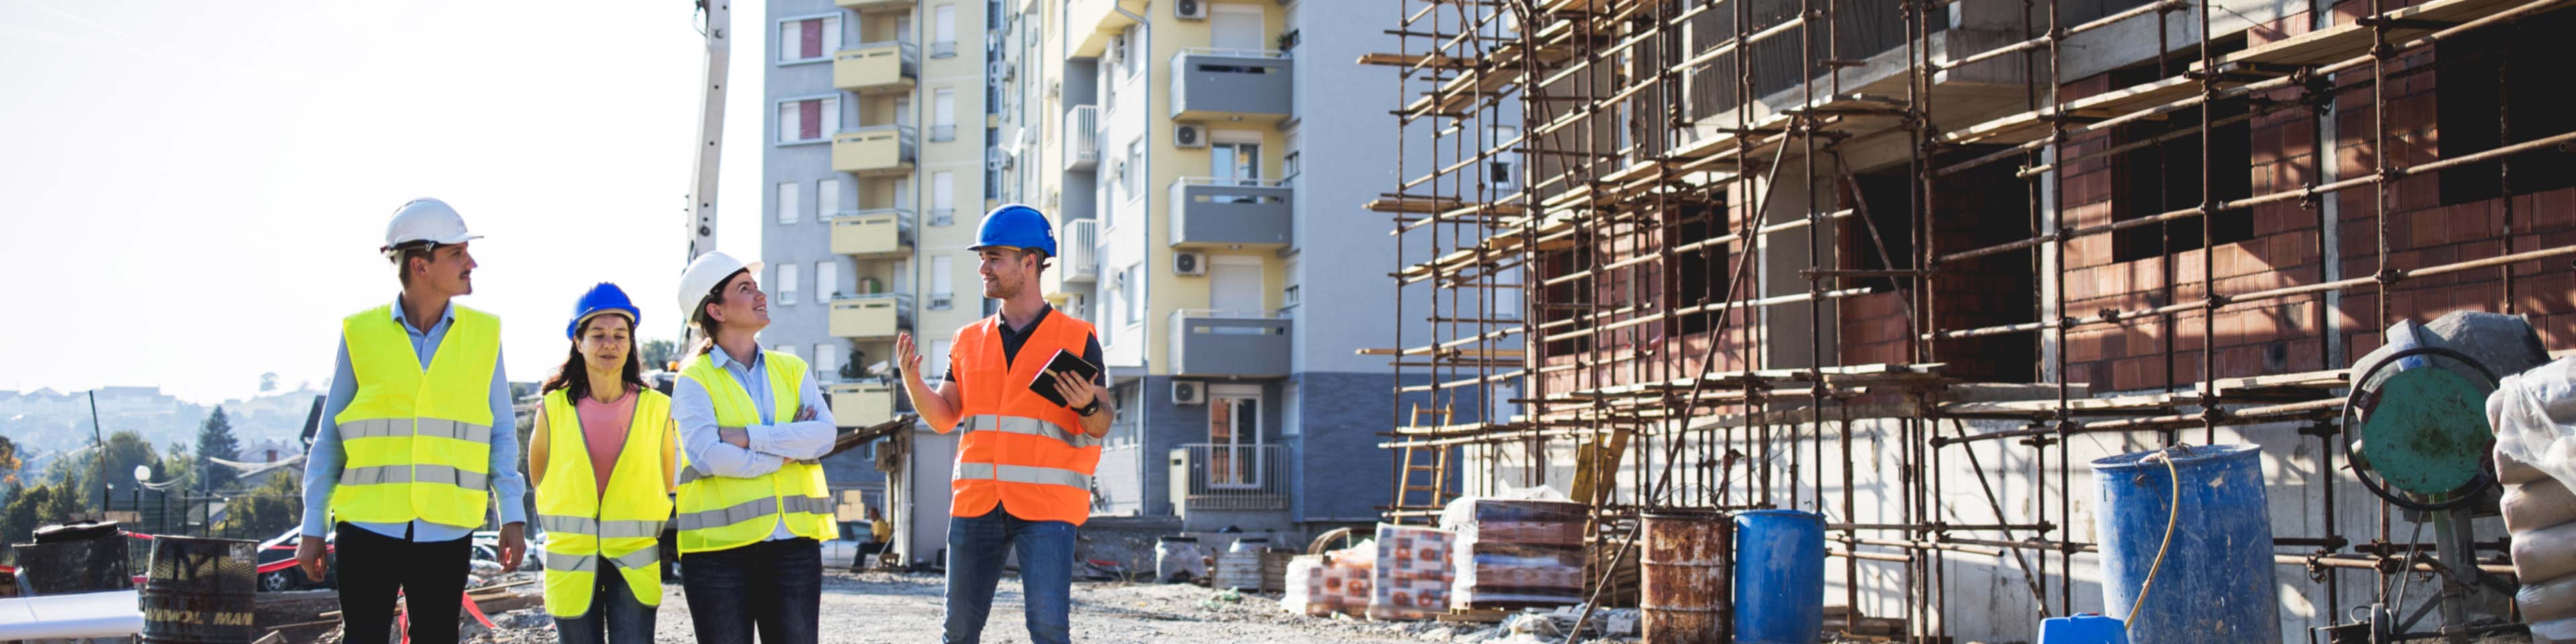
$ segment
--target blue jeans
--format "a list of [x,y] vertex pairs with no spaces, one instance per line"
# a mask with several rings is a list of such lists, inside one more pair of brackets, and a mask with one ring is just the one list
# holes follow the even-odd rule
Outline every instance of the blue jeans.
[[555,617],[560,644],[651,644],[654,640],[656,607],[643,604],[628,590],[629,584],[614,566],[602,561],[596,576],[590,607],[582,616],[571,618]]
[[1027,521],[1012,516],[999,507],[980,517],[952,517],[949,532],[944,644],[971,644],[979,641],[1007,555],[1015,551],[1020,565],[1027,625],[1033,644],[1064,644],[1069,642],[1070,583],[1076,540],[1076,526],[1063,521]]
[[751,644],[755,633],[762,644],[811,644],[818,641],[821,562],[819,543],[811,538],[761,541],[736,548],[684,555],[680,566],[696,639],[701,644]]

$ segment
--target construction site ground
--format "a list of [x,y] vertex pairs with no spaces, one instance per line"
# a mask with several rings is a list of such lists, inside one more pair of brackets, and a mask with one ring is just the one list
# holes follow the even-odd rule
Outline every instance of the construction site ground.
[[[1484,633],[1491,625],[1429,622],[1378,622],[1293,615],[1281,609],[1277,595],[1241,593],[1237,602],[1218,599],[1221,592],[1194,585],[1080,582],[1073,588],[1072,635],[1077,641],[1214,644],[1236,642],[1361,642],[1484,641],[1501,633]],[[943,577],[934,573],[826,571],[821,609],[821,641],[830,643],[935,642],[941,633]],[[1022,620],[1022,596],[1018,580],[1006,577],[998,590],[983,641],[1001,643],[1031,641]],[[550,644],[556,639],[550,622],[532,617],[540,610],[530,609],[494,618],[502,628],[475,636],[469,641]],[[658,612],[656,641],[667,643],[695,642],[683,590],[672,586]]]

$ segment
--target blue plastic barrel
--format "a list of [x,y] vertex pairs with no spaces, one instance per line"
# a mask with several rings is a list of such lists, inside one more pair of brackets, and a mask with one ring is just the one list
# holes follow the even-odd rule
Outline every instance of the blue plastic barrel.
[[[2171,544],[2128,630],[2137,643],[2273,644],[2280,643],[2272,533],[2257,445],[2215,445],[2176,451],[2172,465],[2181,474],[2181,496]],[[2105,614],[2116,617],[2129,615],[2165,538],[2169,508],[2174,508],[2172,477],[2163,461],[2140,462],[2152,452],[2138,452],[2092,461],[2101,495],[2096,513],[2104,578]]]
[[1823,517],[1814,513],[1786,510],[1760,510],[1735,514],[1736,574],[1734,580],[1734,641],[1740,644],[1815,644],[1822,636],[1825,555]]

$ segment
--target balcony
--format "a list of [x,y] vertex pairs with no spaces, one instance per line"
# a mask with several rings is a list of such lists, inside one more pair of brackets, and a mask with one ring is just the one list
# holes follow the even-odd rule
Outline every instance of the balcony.
[[832,170],[862,176],[904,175],[911,172],[917,157],[917,134],[911,126],[881,125],[840,132],[834,136],[832,144]]
[[914,0],[836,0],[836,5],[841,8],[863,13],[876,13],[909,11],[915,4]]
[[952,123],[947,124],[935,124],[930,127],[930,142],[946,142],[956,140],[956,126]]
[[1266,122],[1276,121],[1289,115],[1291,110],[1291,59],[1276,51],[1208,49],[1192,48],[1176,53],[1171,61],[1170,115],[1176,119],[1206,120],[1239,117]]
[[1064,224],[1059,246],[1062,257],[1060,265],[1062,281],[1070,283],[1096,282],[1098,278],[1098,261],[1097,257],[1099,222],[1095,219],[1078,219]]
[[1275,180],[1246,180],[1203,177],[1184,177],[1174,181],[1170,189],[1171,246],[1178,248],[1241,247],[1281,247],[1290,243],[1292,189]]
[[1095,105],[1081,105],[1069,109],[1065,116],[1062,128],[1066,138],[1064,149],[1063,168],[1068,171],[1094,170],[1097,166],[1099,154],[1098,148],[1099,134],[1099,107]]
[[897,93],[908,92],[915,87],[919,77],[919,53],[915,44],[895,41],[862,44],[835,52],[833,68],[834,87],[864,94]]
[[1169,350],[1173,376],[1249,377],[1256,378],[1285,376],[1289,373],[1291,349],[1289,333],[1290,320],[1271,312],[1231,312],[1185,309],[1172,312],[1169,326],[1171,334]]
[[898,411],[896,388],[892,383],[870,382],[834,383],[826,387],[835,420],[840,427],[869,427],[892,420]]
[[896,293],[882,293],[835,298],[830,304],[829,331],[833,336],[857,339],[892,339],[898,332],[909,328],[913,321],[913,298],[910,294]]
[[828,218],[831,229],[831,244],[833,253],[865,258],[903,257],[910,254],[915,243],[915,219],[912,211],[899,209],[878,209],[858,211],[844,211]]
[[1141,15],[1148,11],[1146,0],[1070,0],[1065,5],[1066,22],[1064,28],[1075,57],[1099,56],[1115,35],[1136,22],[1114,10],[1122,6],[1131,13]]
[[1287,509],[1289,497],[1287,458],[1283,446],[1254,444],[1183,444],[1169,452],[1171,503],[1179,511],[1275,511]]

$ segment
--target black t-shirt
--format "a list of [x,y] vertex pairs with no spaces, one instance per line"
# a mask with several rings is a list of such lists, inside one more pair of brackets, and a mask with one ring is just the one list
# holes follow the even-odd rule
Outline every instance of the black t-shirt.
[[[1051,305],[1044,307],[1025,329],[1015,329],[1005,322],[997,325],[1005,354],[1006,368],[1013,361],[1031,334],[1054,311]],[[1097,336],[1093,334],[1087,337],[1082,359],[1096,366],[1104,365],[1103,350]],[[1103,388],[1108,387],[1107,372],[1104,367],[1095,379],[1095,384]],[[947,371],[946,380],[954,382],[956,376],[953,363]]]

